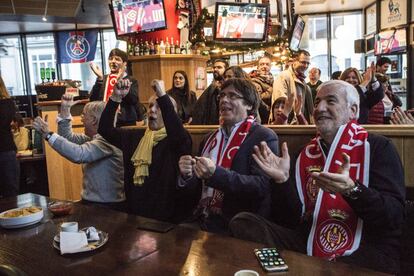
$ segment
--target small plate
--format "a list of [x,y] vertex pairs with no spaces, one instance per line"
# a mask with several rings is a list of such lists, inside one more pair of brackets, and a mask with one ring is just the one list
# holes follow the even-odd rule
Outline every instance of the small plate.
[[[0,213],[0,225],[4,228],[19,228],[35,224],[42,220],[44,213],[42,208],[38,206],[28,206],[30,207],[25,207],[17,208],[5,211],[5,212]],[[16,212],[21,212],[26,209],[31,209],[29,208],[34,208],[38,210],[33,213],[28,213],[28,214],[10,217],[5,217],[6,213]]]
[[[91,251],[95,250],[101,247],[107,242],[109,237],[108,233],[105,232],[97,229],[100,240],[96,241],[92,241],[88,242],[87,249],[84,250],[80,252],[76,252],[76,253],[80,253],[84,252]],[[52,243],[54,248],[60,251],[60,235],[59,233],[54,236],[53,243]],[[87,228],[84,228],[80,230],[85,232]]]

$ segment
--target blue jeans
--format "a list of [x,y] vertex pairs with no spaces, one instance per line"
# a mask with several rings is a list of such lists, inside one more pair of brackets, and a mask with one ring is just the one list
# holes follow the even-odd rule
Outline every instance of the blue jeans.
[[7,151],[5,152],[0,152],[0,197],[7,197],[14,196],[18,195],[19,191],[20,175],[20,166],[19,162],[16,157],[16,151]]

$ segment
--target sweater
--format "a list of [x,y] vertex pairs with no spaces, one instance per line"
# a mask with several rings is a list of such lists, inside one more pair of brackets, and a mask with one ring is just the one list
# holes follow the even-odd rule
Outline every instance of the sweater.
[[1,99],[0,102],[0,152],[11,151],[16,151],[16,146],[14,142],[12,133],[11,128],[11,123],[16,111],[16,107],[14,101],[10,98],[8,99]]

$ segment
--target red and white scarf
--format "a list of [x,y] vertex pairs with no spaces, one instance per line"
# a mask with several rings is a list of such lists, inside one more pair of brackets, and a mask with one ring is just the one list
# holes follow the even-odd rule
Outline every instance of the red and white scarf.
[[115,84],[116,86],[117,80],[117,74],[112,74],[108,75],[105,85],[105,87],[103,101],[107,102],[110,96],[112,95]]
[[[234,158],[239,149],[241,144],[243,143],[249,132],[251,127],[255,120],[254,120],[253,116],[250,116],[238,126],[234,127],[229,137],[227,144],[225,145],[225,139],[222,128],[220,128],[213,133],[207,140],[202,151],[202,156],[209,158],[218,166],[220,166],[226,169],[230,169]],[[208,186],[203,183],[202,197],[200,201],[198,210],[200,210],[207,215],[210,213],[221,214],[224,195],[225,194],[221,191]]]
[[333,259],[339,256],[346,256],[358,249],[361,237],[363,222],[355,213],[340,193],[331,194],[318,188],[310,176],[312,172],[322,171],[326,172],[337,173],[343,161],[342,153],[346,153],[350,158],[350,176],[352,180],[357,181],[368,187],[369,173],[370,146],[367,140],[368,134],[366,130],[359,125],[354,120],[340,127],[330,148],[328,156],[325,156],[321,146],[320,136],[315,138],[302,150],[296,163],[296,183],[300,199],[303,207],[302,214],[305,217],[312,217],[313,221],[311,230],[308,237],[307,250],[308,255],[312,256],[316,256],[328,259]]

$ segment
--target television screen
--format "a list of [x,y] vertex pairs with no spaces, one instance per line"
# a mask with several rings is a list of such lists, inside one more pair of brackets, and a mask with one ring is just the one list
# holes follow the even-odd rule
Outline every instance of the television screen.
[[112,5],[110,5],[111,13],[115,31],[118,36],[120,36],[132,33],[139,33],[148,32],[161,29],[165,29],[167,26],[163,0],[112,0]]
[[269,6],[264,4],[242,3],[216,3],[214,30],[214,40],[221,41],[262,41],[266,40],[268,16],[268,12]]
[[391,53],[400,52],[405,50],[407,45],[406,40],[406,29],[399,29],[397,30],[390,30],[381,32],[375,36],[375,46],[374,51],[375,55],[387,54]]
[[293,26],[293,30],[291,33],[289,43],[289,48],[293,51],[298,51],[300,43],[305,26],[305,22],[301,16],[296,16],[294,25]]

